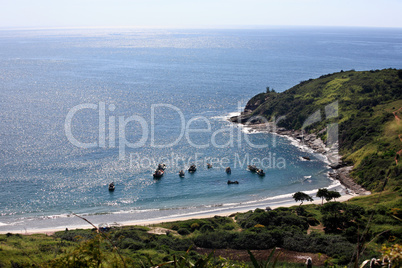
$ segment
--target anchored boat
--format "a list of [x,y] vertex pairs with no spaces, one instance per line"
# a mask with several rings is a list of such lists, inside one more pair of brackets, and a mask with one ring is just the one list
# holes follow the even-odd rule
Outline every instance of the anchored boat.
[[193,173],[197,170],[196,165],[195,166],[194,164],[190,166],[188,170],[190,173]]
[[109,191],[114,191],[115,190],[115,186],[113,181],[112,183],[110,183],[108,187]]
[[164,171],[159,169],[157,170],[153,173],[153,177],[156,178],[160,178],[164,175]]
[[231,174],[231,168],[229,167],[226,168],[226,173],[229,174]]
[[248,167],[249,171],[253,172],[257,172],[258,168],[254,165],[248,165]]

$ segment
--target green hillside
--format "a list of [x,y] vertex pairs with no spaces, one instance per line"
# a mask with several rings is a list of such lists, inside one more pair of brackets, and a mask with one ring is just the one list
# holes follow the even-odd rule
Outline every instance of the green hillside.
[[[397,119],[402,117],[402,101],[402,70],[390,69],[362,71],[342,71],[338,73],[324,75],[316,79],[309,79],[281,93],[270,91],[267,87],[267,93],[258,94],[249,101],[245,108],[241,121],[244,122],[256,115],[265,117],[270,121],[281,116],[287,116],[277,124],[281,127],[297,130],[301,129],[306,119],[317,111],[321,114],[321,120],[305,128],[306,132],[318,134],[325,142],[326,134],[325,127],[331,123],[339,123],[339,138],[340,152],[343,157],[344,162],[355,165],[352,175],[358,183],[367,189],[374,191],[381,190],[386,182],[386,189],[399,191],[402,177],[402,166],[400,161],[396,162],[400,157],[399,153],[402,148],[402,141],[398,135],[402,134],[402,123]],[[331,118],[326,118],[325,107],[337,101],[339,105],[338,116]]]

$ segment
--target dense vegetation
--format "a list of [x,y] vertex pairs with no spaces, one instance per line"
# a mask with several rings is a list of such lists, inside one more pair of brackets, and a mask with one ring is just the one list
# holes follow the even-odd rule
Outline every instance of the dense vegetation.
[[[400,160],[397,165],[395,160],[400,158],[400,151],[402,147],[402,141],[398,135],[402,133],[402,126],[394,115],[402,118],[402,89],[402,70],[386,69],[384,70],[362,71],[363,72],[349,71],[325,75],[317,79],[309,79],[281,93],[269,90],[254,97],[247,104],[245,110],[248,114],[243,118],[243,122],[254,116],[263,116],[270,121],[281,116],[287,116],[278,122],[278,126],[295,130],[302,129],[304,124],[309,117],[318,111],[317,116],[320,120],[303,128],[310,133],[317,133],[324,141],[327,139],[325,129],[329,123],[339,123],[339,139],[340,151],[343,156],[344,161],[356,165],[352,173],[357,183],[370,190],[379,191],[387,182],[386,189],[401,190],[402,172],[402,165]],[[337,101],[339,105],[338,113],[330,114],[328,105]]]
[[[346,264],[356,259],[356,247],[363,255],[359,259],[377,256],[381,243],[389,246],[402,243],[402,228],[399,223],[402,215],[400,199],[394,198],[399,194],[390,192],[354,199],[345,203],[327,202],[322,205],[295,206],[290,208],[280,208],[273,210],[258,210],[235,214],[230,217],[216,217],[205,219],[197,219],[159,224],[167,232],[158,235],[148,232],[154,227],[141,227],[137,226],[116,228],[100,234],[93,230],[73,230],[59,232],[52,236],[40,235],[25,236],[17,234],[0,235],[0,267],[25,267],[33,265],[44,267],[98,267],[100,263],[104,267],[149,267],[163,264],[167,267],[191,267],[190,263],[198,263],[198,267],[244,267],[251,264],[241,263],[222,258],[200,255],[197,248],[221,249],[262,250],[278,247],[289,250],[302,252],[319,253],[328,256],[326,264]],[[383,201],[378,203],[379,198]]]

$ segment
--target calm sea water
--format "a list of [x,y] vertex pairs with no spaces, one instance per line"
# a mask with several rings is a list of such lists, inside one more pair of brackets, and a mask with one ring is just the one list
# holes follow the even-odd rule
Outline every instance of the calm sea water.
[[[59,30],[0,30],[0,182],[3,189],[0,193],[0,231],[79,225],[82,221],[69,215],[75,213],[89,217],[95,223],[128,221],[223,210],[270,204],[300,190],[313,193],[315,189],[329,186],[340,187],[327,177],[328,167],[322,157],[294,146],[289,140],[266,133],[249,133],[240,127],[232,125],[224,118],[243,107],[249,98],[264,91],[267,86],[281,92],[303,80],[342,70],[364,70],[388,68],[402,68],[402,29],[273,28],[256,30],[148,30],[133,29]],[[267,175],[263,178],[247,171],[246,166],[253,159],[266,168]],[[166,174],[159,180],[153,180],[152,173],[160,161],[167,164]],[[177,172],[192,163],[198,163],[198,172],[180,178]],[[81,148],[73,140],[86,144],[95,143],[95,148]],[[117,189],[110,194],[106,186],[113,180]],[[232,175],[227,175],[223,169],[227,166],[232,166]],[[238,185],[227,185],[227,179],[240,181]],[[308,155],[313,161],[301,161],[301,155]],[[205,162],[213,162],[214,167],[207,170]]]

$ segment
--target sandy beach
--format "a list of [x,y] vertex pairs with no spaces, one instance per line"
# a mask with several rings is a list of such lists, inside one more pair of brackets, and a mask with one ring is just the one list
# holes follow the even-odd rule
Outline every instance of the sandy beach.
[[[116,223],[120,226],[132,226],[136,225],[145,226],[153,225],[161,223],[178,221],[182,221],[192,219],[199,219],[208,218],[216,216],[229,216],[236,213],[241,213],[246,212],[250,210],[254,210],[258,208],[265,209],[269,207],[273,209],[280,207],[290,207],[300,205],[293,200],[288,199],[278,202],[269,202],[257,205],[252,205],[239,209],[233,208],[227,209],[221,212],[198,212],[193,214],[189,214],[181,216],[176,215],[172,216],[157,218],[146,220],[136,220],[120,222]],[[19,232],[11,231],[10,233],[18,233],[24,235],[38,234],[42,234],[51,235],[58,231],[64,231],[67,227],[69,230],[76,229],[89,229],[93,227],[84,221],[82,221],[82,225],[66,226],[58,228],[27,229],[25,229]],[[350,193],[345,193],[339,198],[335,201],[345,202],[354,197],[360,195],[349,192]],[[317,198],[313,195],[314,201],[310,202],[304,202],[303,205],[312,204],[321,204],[321,199]],[[4,234],[10,232],[5,231],[1,231],[0,234]],[[93,222],[96,227],[99,223]]]

